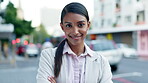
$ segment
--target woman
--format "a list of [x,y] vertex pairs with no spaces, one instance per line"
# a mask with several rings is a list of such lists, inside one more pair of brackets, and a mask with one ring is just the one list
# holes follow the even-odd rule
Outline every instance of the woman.
[[37,77],[37,83],[112,83],[112,76],[109,63],[108,62],[104,57],[93,51],[84,43],[84,40],[86,36],[87,32],[90,27],[90,23],[88,13],[86,9],[83,5],[79,3],[74,2],[65,6],[61,14],[61,21],[60,25],[65,34],[66,38],[61,42],[57,48],[52,48],[46,49],[42,51],[41,55]]

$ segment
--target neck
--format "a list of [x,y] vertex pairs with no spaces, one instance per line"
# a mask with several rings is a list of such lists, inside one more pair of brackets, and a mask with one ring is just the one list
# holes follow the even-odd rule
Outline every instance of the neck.
[[84,53],[85,49],[84,48],[84,43],[80,45],[69,45],[72,51],[78,56],[83,53]]

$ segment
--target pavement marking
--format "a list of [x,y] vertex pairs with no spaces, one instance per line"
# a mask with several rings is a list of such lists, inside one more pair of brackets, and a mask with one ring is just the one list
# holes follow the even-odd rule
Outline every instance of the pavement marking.
[[136,82],[132,82],[123,78],[117,78],[114,80],[116,80],[123,83],[134,83]]
[[134,72],[130,73],[125,73],[121,74],[113,75],[113,79],[125,77],[138,76],[142,76],[142,73],[138,72]]

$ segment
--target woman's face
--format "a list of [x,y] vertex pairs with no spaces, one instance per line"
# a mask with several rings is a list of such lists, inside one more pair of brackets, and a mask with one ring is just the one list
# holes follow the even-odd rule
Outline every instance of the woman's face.
[[78,45],[83,44],[85,38],[88,30],[90,26],[90,22],[87,21],[86,17],[83,16],[79,14],[73,13],[68,13],[64,16],[63,21],[64,22],[60,24],[62,29],[65,33],[66,38],[68,39],[68,43],[72,44],[73,45]]

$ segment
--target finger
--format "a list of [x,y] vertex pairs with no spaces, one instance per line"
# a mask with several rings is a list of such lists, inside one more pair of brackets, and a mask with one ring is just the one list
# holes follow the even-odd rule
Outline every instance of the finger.
[[56,83],[55,78],[50,76],[47,78],[51,83]]
[[56,81],[54,77],[51,77],[51,79],[52,83],[56,83]]
[[46,78],[49,79],[47,80],[51,82],[51,77]]

